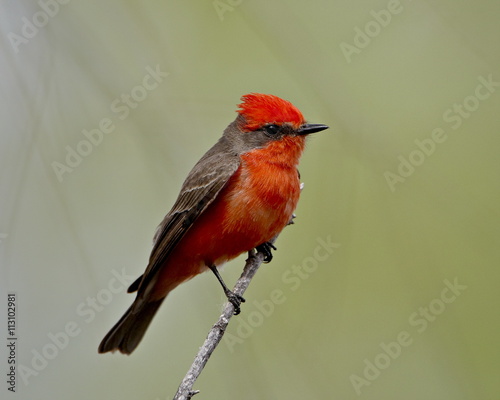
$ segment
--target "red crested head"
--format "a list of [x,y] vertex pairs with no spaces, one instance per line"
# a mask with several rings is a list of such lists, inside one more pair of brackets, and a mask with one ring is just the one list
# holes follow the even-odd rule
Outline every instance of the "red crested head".
[[246,131],[253,131],[267,124],[274,124],[291,123],[295,128],[299,128],[305,121],[301,112],[291,103],[276,96],[267,94],[251,93],[241,97],[242,103],[239,104],[237,112],[245,118],[245,123],[241,128]]

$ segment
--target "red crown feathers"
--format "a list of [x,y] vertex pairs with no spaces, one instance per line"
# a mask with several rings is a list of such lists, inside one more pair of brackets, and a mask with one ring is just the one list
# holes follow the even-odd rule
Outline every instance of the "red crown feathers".
[[296,129],[305,122],[303,115],[293,104],[276,96],[256,93],[251,93],[241,97],[242,103],[238,105],[239,109],[236,111],[245,118],[246,123],[242,126],[243,130],[250,131],[257,129],[267,124],[279,124],[287,122],[291,123]]

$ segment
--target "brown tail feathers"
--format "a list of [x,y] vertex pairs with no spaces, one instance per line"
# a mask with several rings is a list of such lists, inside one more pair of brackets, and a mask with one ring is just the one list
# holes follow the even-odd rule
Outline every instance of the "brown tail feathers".
[[153,318],[164,299],[162,299],[144,304],[139,310],[132,312],[134,304],[128,309],[122,317],[108,333],[101,342],[98,348],[98,353],[104,353],[117,350],[125,354],[130,354],[137,346],[140,342]]

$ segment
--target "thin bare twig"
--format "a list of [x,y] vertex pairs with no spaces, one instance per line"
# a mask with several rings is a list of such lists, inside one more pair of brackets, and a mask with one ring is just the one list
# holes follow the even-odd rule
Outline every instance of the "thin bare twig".
[[[200,391],[193,391],[193,385],[201,373],[211,355],[220,342],[224,334],[229,322],[234,312],[234,305],[228,302],[218,321],[212,327],[203,345],[200,349],[179,387],[173,400],[188,400]],[[251,281],[264,259],[264,253],[258,252],[250,251],[244,269],[233,290],[234,294],[242,295],[248,287]],[[274,243],[276,237],[270,242]]]

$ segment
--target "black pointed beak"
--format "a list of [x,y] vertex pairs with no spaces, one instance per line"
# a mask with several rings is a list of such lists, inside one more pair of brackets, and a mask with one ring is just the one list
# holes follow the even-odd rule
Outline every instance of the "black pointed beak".
[[329,128],[328,126],[321,124],[303,124],[296,132],[300,135],[307,135],[313,133],[322,131]]

